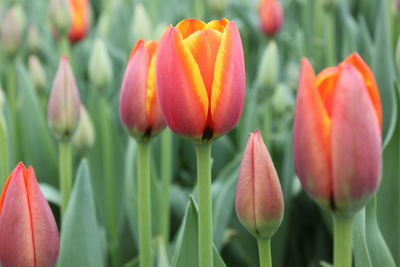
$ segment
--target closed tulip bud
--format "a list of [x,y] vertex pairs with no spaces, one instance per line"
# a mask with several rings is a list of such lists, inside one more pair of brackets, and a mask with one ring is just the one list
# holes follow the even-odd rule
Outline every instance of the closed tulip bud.
[[21,163],[19,163],[7,180],[0,197],[0,263],[5,267],[19,266],[24,267],[35,266],[48,267],[55,266],[58,257],[59,247],[59,236],[56,223],[49,205],[46,200],[39,187],[32,167],[27,168]]
[[299,83],[294,124],[294,160],[296,171],[304,189],[316,202],[325,207],[329,208],[338,215],[350,217],[360,210],[377,190],[380,181],[381,165],[381,137],[382,115],[381,105],[378,88],[371,70],[358,54],[354,53],[337,66],[327,68],[316,76],[309,62],[303,58]]
[[31,25],[30,27],[29,25],[27,39],[28,45],[31,52],[38,52],[41,46],[41,42],[39,34],[38,29],[35,25]]
[[36,56],[32,55],[29,58],[29,70],[32,82],[34,88],[40,92],[44,91],[47,85],[47,77],[42,65],[40,61]]
[[2,23],[0,35],[0,40],[1,46],[6,55],[10,57],[14,57],[19,50],[21,44],[24,31],[25,23],[25,15],[21,6],[19,5],[15,5],[9,9],[9,10],[5,15],[5,17]]
[[74,43],[79,41],[83,39],[87,34],[89,30],[90,24],[90,19],[89,0],[69,0],[69,5],[70,3],[72,17],[71,24],[68,35],[69,40]]
[[162,117],[156,93],[156,74],[155,72],[157,41],[147,41],[139,40],[133,48],[126,68],[121,88],[120,103],[120,117],[122,122],[132,136],[140,141],[148,140],[152,138],[165,128],[165,123]]
[[89,76],[90,80],[96,88],[103,92],[107,89],[109,84],[113,78],[112,65],[106,46],[103,40],[99,38],[97,38],[94,43],[94,47],[90,56],[89,63]]
[[89,114],[88,113],[85,107],[82,104],[81,109],[81,111],[80,120],[76,131],[72,139],[72,143],[77,150],[81,153],[84,154],[89,151],[92,147],[94,143],[95,139],[95,134],[93,124]]
[[132,28],[135,40],[140,39],[148,40],[152,38],[152,33],[153,29],[151,20],[145,8],[142,3],[137,3],[135,6],[134,10],[134,14],[132,24]]
[[72,12],[71,7],[69,3],[69,0],[52,0],[50,1],[49,16],[50,22],[52,30],[60,36],[64,36],[64,35],[68,34],[72,21]]
[[277,33],[281,28],[283,23],[284,17],[282,6],[278,0],[261,0],[258,11],[260,19],[260,23],[261,29],[265,34],[271,36]]
[[271,88],[277,85],[280,69],[279,54],[278,47],[275,41],[270,41],[268,45],[265,49],[261,58],[260,64],[258,68],[257,79],[257,85],[261,88]]
[[242,44],[239,32],[235,23],[224,19],[212,21],[206,24],[202,21],[194,19],[185,19],[173,27],[167,28],[161,38],[157,54],[157,92],[162,112],[168,126],[176,133],[182,136],[187,137],[197,143],[208,142],[217,138],[234,128],[242,113],[245,91],[245,70]]
[[259,131],[254,132],[256,133],[251,133],[242,158],[236,192],[236,212],[240,221],[251,234],[258,238],[268,238],[272,237],[280,225],[283,218],[284,210],[284,203],[280,183],[274,165]]
[[80,110],[81,104],[78,90],[72,70],[67,58],[64,55],[61,59],[53,84],[50,96],[48,108],[48,117],[49,125],[55,136],[60,140],[65,141],[70,139],[75,131],[80,118]]
[[293,100],[292,95],[291,95],[289,90],[285,84],[280,83],[277,86],[272,97],[272,105],[274,109],[274,111],[278,113],[278,114],[282,114],[283,113],[293,105]]

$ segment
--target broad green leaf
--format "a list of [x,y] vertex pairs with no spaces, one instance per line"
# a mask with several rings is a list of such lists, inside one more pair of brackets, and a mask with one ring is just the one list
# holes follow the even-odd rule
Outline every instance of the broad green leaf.
[[60,196],[58,189],[48,184],[44,183],[40,183],[39,185],[41,190],[47,201],[52,202],[52,203],[57,205],[60,206],[61,199]]
[[[190,196],[185,216],[182,222],[182,224],[177,237],[176,244],[171,266],[176,267],[184,267],[188,266],[193,267],[198,267],[198,214],[196,205],[193,196]],[[218,252],[214,246],[214,258],[213,262],[215,267],[222,267],[226,266]]]
[[101,236],[101,232],[96,215],[96,208],[91,183],[89,168],[85,159],[80,165],[65,215],[63,219],[60,241],[60,254],[58,262],[59,267],[65,266],[66,267],[98,267],[105,266],[105,254],[104,237]]
[[365,220],[365,207],[356,215],[354,219],[353,230],[353,241],[354,261],[356,267],[372,267],[372,265],[368,249],[366,237]]

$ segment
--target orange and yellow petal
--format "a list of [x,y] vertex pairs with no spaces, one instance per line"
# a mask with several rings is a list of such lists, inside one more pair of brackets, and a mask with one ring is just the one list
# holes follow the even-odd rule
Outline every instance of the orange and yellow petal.
[[71,9],[72,13],[72,23],[71,28],[69,34],[69,38],[72,42],[76,42],[80,40],[85,37],[89,29],[89,5],[88,0],[69,0],[70,2]]
[[213,20],[206,24],[203,30],[212,29],[216,30],[222,33],[224,32],[226,26],[229,22],[230,21],[225,18],[218,20]]
[[332,112],[333,102],[334,90],[338,74],[339,74],[339,68],[335,66],[334,67],[330,67],[325,69],[318,74],[316,78],[316,85],[318,88],[321,95],[322,100],[329,115],[330,117]]
[[184,45],[181,33],[177,28],[169,28],[163,35],[159,44],[156,61],[157,89],[159,103],[167,125],[174,131],[180,134],[193,137],[198,137],[202,135],[206,125],[209,101],[208,100],[207,91],[204,85],[200,70],[189,49]]
[[306,192],[322,204],[328,205],[332,194],[332,184],[330,160],[330,130],[331,124],[329,116],[325,108],[316,84],[316,78],[313,70],[307,59],[303,59],[301,69],[297,99],[296,104],[293,133],[294,135],[294,162],[297,174]]
[[215,63],[213,85],[212,83],[211,102],[211,116],[215,135],[220,135],[229,131],[234,127],[240,118],[242,112],[244,101],[246,83],[245,78],[245,68],[242,43],[239,32],[235,23],[232,21],[227,24],[225,29]]
[[181,32],[183,40],[184,39],[185,39],[190,35],[195,32],[204,28],[206,24],[202,21],[197,19],[184,19],[177,24],[175,28],[176,28]]

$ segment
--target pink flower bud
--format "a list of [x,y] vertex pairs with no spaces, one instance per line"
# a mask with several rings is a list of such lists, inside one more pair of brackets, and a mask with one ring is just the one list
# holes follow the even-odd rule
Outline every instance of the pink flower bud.
[[261,0],[259,7],[260,25],[263,32],[268,35],[273,35],[277,33],[281,28],[283,23],[284,17],[283,10],[281,5],[279,1],[275,0]]
[[5,15],[5,17],[0,28],[0,41],[1,47],[7,56],[12,57],[18,52],[22,41],[25,24],[25,16],[22,7],[19,5],[15,5],[9,9],[9,10]]
[[36,266],[47,267],[54,266],[57,260],[59,251],[59,236],[56,223],[48,203],[40,190],[32,167],[27,168],[21,163],[19,163],[7,180],[0,197],[0,263],[5,267],[10,267],[14,266],[25,267]]
[[236,212],[241,222],[249,232],[258,238],[270,238],[277,230],[283,218],[284,208],[284,203],[281,188],[277,174],[271,158],[261,136],[260,132],[256,131],[255,133],[251,133],[242,158],[237,186],[236,197]]
[[80,109],[81,104],[78,90],[72,70],[67,58],[64,55],[61,59],[53,84],[49,101],[48,112],[48,117],[49,125],[56,137],[61,140],[68,140],[72,137],[80,118]]

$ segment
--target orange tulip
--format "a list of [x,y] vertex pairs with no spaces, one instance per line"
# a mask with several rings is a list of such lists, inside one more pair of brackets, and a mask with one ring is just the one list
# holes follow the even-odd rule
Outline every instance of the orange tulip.
[[272,160],[264,143],[260,132],[256,131],[255,133],[251,133],[242,158],[236,192],[236,212],[241,222],[251,234],[258,238],[269,238],[275,233],[282,221],[284,210],[284,203],[280,183]]
[[376,191],[380,181],[381,164],[381,136],[382,114],[379,94],[373,73],[367,65],[358,54],[352,54],[348,58],[338,65],[324,70],[316,76],[309,62],[303,58],[296,107],[294,129],[294,159],[296,170],[305,191],[319,203],[339,214],[351,216],[365,205],[371,195]]
[[160,41],[156,59],[157,87],[158,97],[162,113],[167,124],[177,134],[188,137],[198,143],[212,140],[231,130],[236,124],[241,116],[245,92],[245,70],[242,45],[240,35],[235,23],[224,19],[212,21],[206,24],[202,21],[194,19],[185,19],[175,26],[167,28]]
[[139,40],[133,48],[130,57],[125,73],[121,89],[120,104],[120,114],[121,120],[125,126],[135,138],[140,140],[152,138],[165,128],[165,124],[161,114],[156,93],[155,55],[157,47],[157,41],[149,41]]
[[5,267],[17,266],[22,267],[27,267],[36,266],[47,267],[54,266],[58,258],[59,246],[59,236],[56,223],[48,203],[40,190],[32,167],[27,168],[21,163],[19,163],[7,180],[0,197],[0,263]]
[[84,38],[87,34],[89,30],[89,4],[88,0],[69,0],[70,5],[72,13],[72,20],[70,29],[68,37],[71,42],[77,42]]
[[260,25],[263,32],[268,35],[273,35],[277,33],[280,29],[282,27],[284,16],[282,7],[279,1],[275,0],[261,0],[258,11],[259,12],[260,20]]

